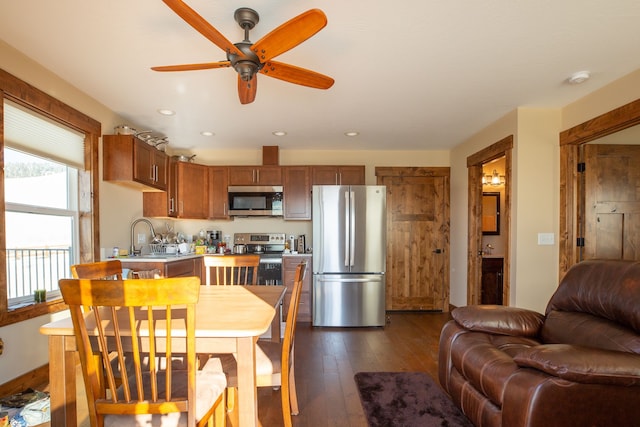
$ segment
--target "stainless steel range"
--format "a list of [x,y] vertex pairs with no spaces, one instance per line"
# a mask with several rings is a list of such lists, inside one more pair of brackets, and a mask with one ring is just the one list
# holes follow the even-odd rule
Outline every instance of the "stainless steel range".
[[282,285],[282,256],[285,246],[285,233],[234,233],[234,247],[237,245],[244,245],[247,254],[260,254],[260,264],[258,270],[258,283],[265,285]]

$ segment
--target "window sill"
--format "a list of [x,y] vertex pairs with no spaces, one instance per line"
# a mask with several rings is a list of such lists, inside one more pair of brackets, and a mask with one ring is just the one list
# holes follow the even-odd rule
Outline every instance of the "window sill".
[[29,302],[10,307],[8,311],[0,313],[0,327],[20,322],[51,313],[62,311],[68,309],[68,307],[61,298],[60,298],[41,303],[35,303]]

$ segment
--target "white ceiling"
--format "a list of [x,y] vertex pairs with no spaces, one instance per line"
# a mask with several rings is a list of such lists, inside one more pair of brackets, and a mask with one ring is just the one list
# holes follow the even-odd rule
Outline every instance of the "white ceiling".
[[[189,5],[234,43],[243,40],[243,32],[232,17],[236,7],[251,7],[260,14],[260,21],[250,34],[253,43],[285,21],[311,8],[321,8],[329,19],[326,27],[310,39],[275,59],[334,77],[335,85],[327,91],[303,87],[260,75],[255,103],[241,106],[237,96],[236,75],[232,68],[157,74],[151,66],[226,60],[225,53],[189,26],[160,0],[55,0],[0,0],[0,38],[124,117],[131,126],[167,136],[173,149],[258,148],[264,145],[278,145],[283,149],[449,149],[518,106],[560,108],[640,67],[640,0],[459,0],[351,1],[186,0]],[[581,85],[570,85],[565,81],[572,73],[588,69],[593,77]],[[175,110],[177,115],[165,118],[156,112],[160,107]],[[360,135],[348,139],[343,132],[356,130]],[[277,129],[289,133],[282,138],[271,135]],[[202,130],[214,131],[214,137],[200,136]]]

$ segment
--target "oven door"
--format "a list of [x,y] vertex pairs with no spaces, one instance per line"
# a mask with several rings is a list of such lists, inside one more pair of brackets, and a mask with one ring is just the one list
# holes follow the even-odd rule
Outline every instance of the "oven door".
[[260,261],[258,269],[258,277],[257,279],[258,285],[283,285],[282,276],[282,255],[264,254],[260,256]]

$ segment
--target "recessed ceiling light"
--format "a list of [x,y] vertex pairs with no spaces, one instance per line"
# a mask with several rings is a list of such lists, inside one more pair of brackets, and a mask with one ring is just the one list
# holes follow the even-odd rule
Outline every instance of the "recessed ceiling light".
[[283,136],[287,135],[287,132],[283,131],[276,131],[272,132],[273,135],[278,136]]
[[169,116],[175,115],[175,111],[168,109],[157,109],[158,113],[162,115]]
[[590,72],[588,71],[580,71],[573,74],[568,78],[568,82],[572,84],[579,84],[584,82],[590,78]]
[[345,132],[344,135],[350,137],[354,137],[359,135],[359,132],[355,131],[347,131],[349,132]]
[[216,135],[213,132],[209,131],[203,131],[201,132],[200,132],[202,136],[211,136]]

